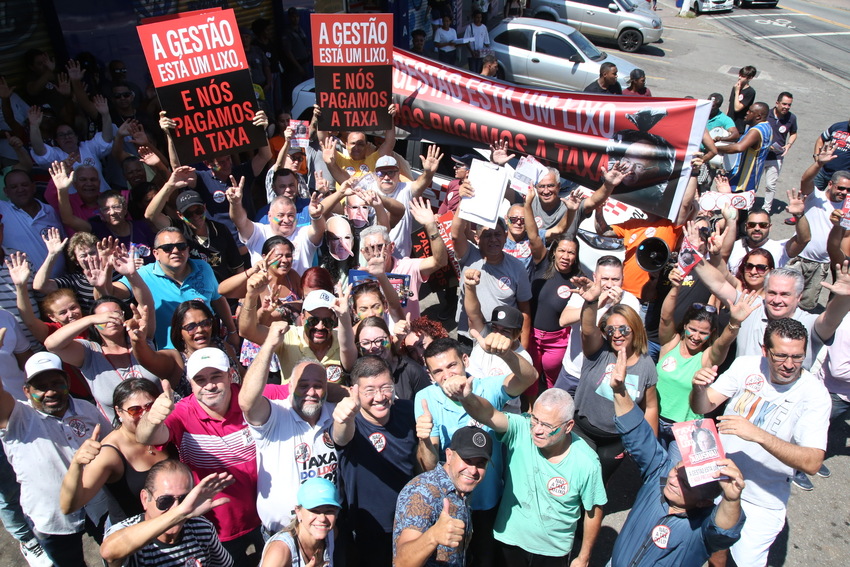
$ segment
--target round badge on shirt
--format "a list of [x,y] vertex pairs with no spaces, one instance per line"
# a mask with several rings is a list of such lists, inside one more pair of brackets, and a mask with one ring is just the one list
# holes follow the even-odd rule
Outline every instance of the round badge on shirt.
[[567,286],[565,285],[561,285],[563,286],[559,286],[557,290],[557,294],[560,298],[565,299],[569,297],[571,293],[571,289]]
[[369,440],[377,451],[379,453],[383,451],[386,447],[386,439],[384,435],[378,432],[375,432],[369,436]]
[[763,388],[765,380],[764,376],[761,374],[750,374],[745,380],[745,390],[755,393],[757,393]]
[[562,497],[568,493],[569,489],[569,485],[565,478],[559,476],[550,478],[547,484],[547,489],[550,494],[557,497]]
[[226,194],[224,191],[220,190],[216,190],[213,194],[213,199],[215,202],[220,204],[225,202],[226,198]]
[[654,544],[661,549],[666,549],[669,541],[670,532],[670,528],[664,525],[658,525],[653,528],[651,536]]

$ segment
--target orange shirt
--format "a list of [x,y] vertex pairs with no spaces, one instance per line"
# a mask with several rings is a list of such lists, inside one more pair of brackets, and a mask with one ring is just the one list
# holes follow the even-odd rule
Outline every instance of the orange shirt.
[[644,288],[651,279],[651,275],[639,266],[635,257],[638,247],[643,240],[650,237],[657,237],[663,240],[673,252],[675,248],[678,238],[682,231],[682,227],[674,224],[667,219],[656,219],[651,220],[647,219],[632,219],[625,222],[611,227],[618,237],[623,239],[626,250],[624,265],[624,278],[623,289],[633,294],[644,302]]

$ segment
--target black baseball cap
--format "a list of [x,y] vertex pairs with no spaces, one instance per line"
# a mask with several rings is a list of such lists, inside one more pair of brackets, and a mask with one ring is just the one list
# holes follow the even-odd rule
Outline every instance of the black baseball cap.
[[490,325],[494,323],[506,329],[521,329],[523,325],[523,317],[521,312],[516,308],[508,306],[499,306],[493,309],[491,320],[489,321]]
[[200,205],[204,206],[204,201],[198,192],[192,190],[188,190],[179,194],[176,201],[176,208],[181,214],[186,212],[191,207],[195,205]]
[[474,160],[478,159],[475,154],[466,154],[462,156],[452,156],[452,160],[459,165],[463,165],[467,168],[471,168],[471,165]]
[[449,448],[463,459],[467,461],[476,458],[484,458],[489,461],[492,457],[493,443],[491,436],[481,428],[473,426],[467,426],[456,430],[452,436]]

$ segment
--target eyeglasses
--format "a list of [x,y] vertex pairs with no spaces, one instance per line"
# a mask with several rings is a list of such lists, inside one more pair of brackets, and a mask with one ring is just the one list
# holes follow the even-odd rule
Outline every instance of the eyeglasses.
[[641,163],[636,163],[632,161],[628,158],[624,158],[620,160],[622,164],[631,167],[632,170],[637,173],[642,173],[642,172],[655,170],[660,168],[657,166],[647,166]]
[[101,211],[105,213],[112,212],[122,212],[123,210],[123,206],[119,205],[114,205],[110,206],[105,206],[101,207]]
[[543,428],[548,431],[550,436],[556,434],[560,429],[566,422],[561,423],[556,425],[551,425],[547,423],[541,421],[532,414],[530,416],[532,426],[535,427],[539,426]]
[[379,392],[387,397],[392,397],[394,394],[394,385],[384,385],[379,388],[371,387],[364,388],[360,390],[360,394],[369,399],[373,399],[377,394]]
[[509,222],[512,224],[523,224],[526,222],[525,221],[524,217],[508,217]]
[[774,361],[782,363],[786,362],[790,358],[794,364],[801,364],[805,360],[806,356],[805,354],[796,354],[792,355],[785,353],[775,353],[772,349],[767,351],[769,352]]
[[769,268],[769,266],[765,264],[754,264],[747,261],[744,266],[745,271],[750,271],[754,270],[760,274],[764,274]]
[[325,328],[333,329],[337,327],[337,319],[330,317],[325,317],[321,318],[319,317],[311,316],[306,318],[305,322],[305,326],[312,327],[316,327],[321,322]]
[[359,342],[360,347],[365,350],[376,348],[380,347],[385,348],[389,346],[389,341],[387,337],[381,337],[372,340],[364,339]]
[[537,184],[537,188],[540,189],[553,189],[557,187],[558,187],[558,185],[553,183],[549,184]]
[[305,159],[305,155],[302,153],[298,153],[294,154],[290,154],[288,158],[292,161],[300,161],[304,159]]
[[125,98],[129,98],[133,96],[133,92],[121,92],[117,93],[113,93],[113,98],[118,99]]
[[389,177],[393,176],[399,173],[399,170],[395,169],[396,170],[379,170],[375,172],[375,174],[378,178]]
[[191,217],[196,217],[201,216],[205,214],[205,208],[202,206],[198,207],[193,207],[186,210],[183,214],[183,216],[188,218]]
[[160,250],[166,253],[170,254],[176,249],[177,251],[182,252],[188,249],[188,244],[185,242],[180,242],[178,243],[168,243],[155,247]]
[[757,227],[762,229],[766,229],[770,227],[771,223],[767,222],[747,222],[747,227],[751,229],[755,228]]
[[717,308],[711,305],[700,303],[693,303],[692,308],[696,310],[704,310],[708,313],[717,313]]
[[192,322],[181,327],[185,331],[191,333],[200,327],[205,328],[212,328],[213,321],[210,317],[198,322]]
[[174,506],[175,502],[179,504],[183,502],[188,495],[188,493],[183,495],[178,496],[170,495],[164,495],[157,497],[155,501],[157,509],[164,512],[169,510]]
[[138,418],[149,411],[153,405],[153,401],[141,406],[132,406],[125,409],[120,408],[116,408],[117,411],[123,412],[127,414],[133,418]]
[[604,328],[606,335],[610,337],[614,335],[615,332],[624,337],[631,335],[632,330],[629,326],[625,325],[613,326],[609,325]]

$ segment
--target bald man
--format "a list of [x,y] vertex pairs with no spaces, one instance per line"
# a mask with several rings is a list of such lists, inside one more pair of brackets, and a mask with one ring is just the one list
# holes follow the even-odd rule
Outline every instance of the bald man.
[[767,119],[769,108],[767,104],[762,102],[758,102],[751,105],[744,118],[746,129],[743,135],[737,142],[723,146],[718,146],[718,152],[722,154],[740,154],[736,163],[728,177],[732,192],[755,191],[758,187],[772,140],[772,129]]

